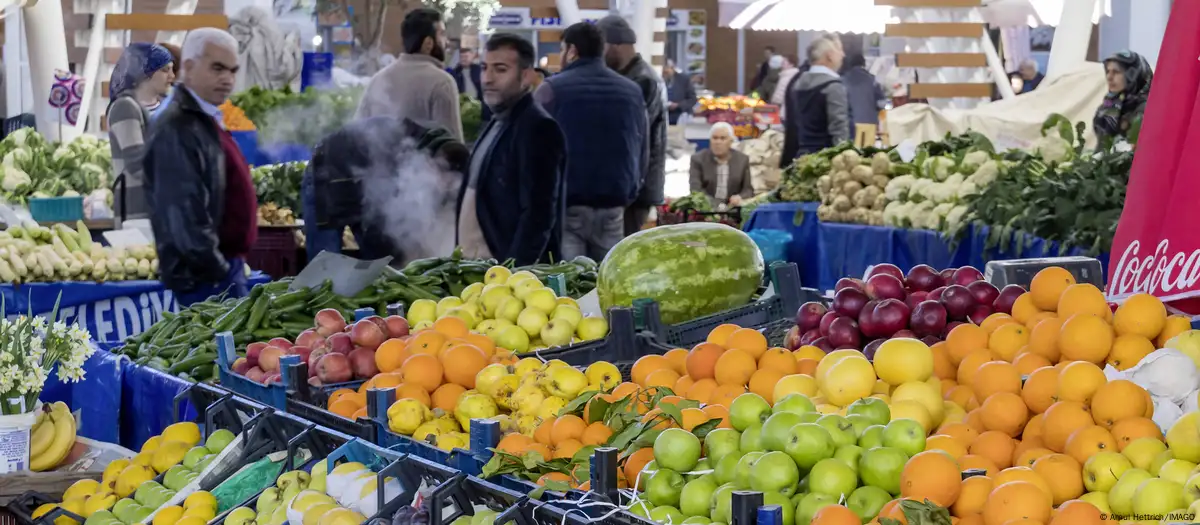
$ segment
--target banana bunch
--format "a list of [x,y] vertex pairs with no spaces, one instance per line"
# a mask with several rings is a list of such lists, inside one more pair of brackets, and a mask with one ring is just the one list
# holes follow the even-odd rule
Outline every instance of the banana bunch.
[[30,470],[37,472],[50,470],[58,466],[67,456],[75,443],[77,429],[75,420],[68,406],[61,401],[48,405],[43,405],[42,411],[38,413],[36,422],[30,432]]

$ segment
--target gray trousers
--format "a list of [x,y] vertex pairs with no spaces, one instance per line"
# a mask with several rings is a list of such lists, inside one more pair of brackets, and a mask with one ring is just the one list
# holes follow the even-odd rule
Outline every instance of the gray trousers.
[[567,208],[562,246],[564,260],[569,260],[577,256],[587,256],[598,262],[602,261],[607,252],[625,236],[625,208],[620,207],[610,208],[594,208],[582,206],[572,206]]

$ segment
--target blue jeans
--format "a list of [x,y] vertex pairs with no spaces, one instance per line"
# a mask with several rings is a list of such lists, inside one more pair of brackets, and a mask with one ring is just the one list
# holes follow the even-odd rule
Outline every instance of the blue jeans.
[[191,291],[175,293],[176,301],[181,309],[192,304],[205,301],[210,297],[226,293],[228,297],[244,297],[248,295],[247,279],[245,273],[245,261],[240,258],[232,258],[228,260],[229,269],[224,279],[218,283],[202,285]]
[[322,228],[316,224],[315,194],[312,187],[311,170],[306,170],[301,186],[302,213],[304,221],[303,231],[305,235],[307,257],[311,260],[322,251],[329,251],[333,253],[341,253],[342,245],[342,229]]

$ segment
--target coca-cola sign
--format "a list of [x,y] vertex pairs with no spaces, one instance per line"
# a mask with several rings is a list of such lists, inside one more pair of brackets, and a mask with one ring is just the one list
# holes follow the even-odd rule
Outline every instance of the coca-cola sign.
[[1129,244],[1112,270],[1109,292],[1113,296],[1125,296],[1137,293],[1150,293],[1166,300],[1180,293],[1184,297],[1195,294],[1194,290],[1200,279],[1200,248],[1189,253],[1179,252],[1169,253],[1170,240],[1164,239],[1158,243],[1153,253],[1143,256],[1139,251],[1142,241],[1135,240]]

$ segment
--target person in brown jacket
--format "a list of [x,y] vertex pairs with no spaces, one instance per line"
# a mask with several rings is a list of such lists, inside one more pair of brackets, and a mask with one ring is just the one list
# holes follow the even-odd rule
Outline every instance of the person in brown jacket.
[[715,207],[726,203],[731,207],[739,206],[743,200],[754,197],[749,161],[747,154],[731,149],[734,140],[734,130],[729,123],[720,122],[713,125],[710,132],[710,147],[695,154],[691,157],[690,178],[690,192],[702,192],[707,195]]

